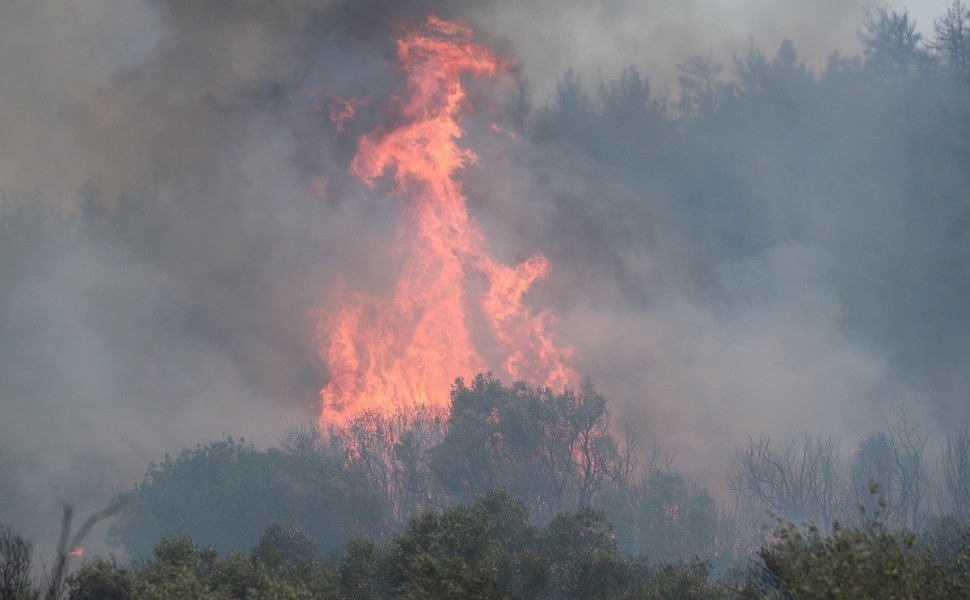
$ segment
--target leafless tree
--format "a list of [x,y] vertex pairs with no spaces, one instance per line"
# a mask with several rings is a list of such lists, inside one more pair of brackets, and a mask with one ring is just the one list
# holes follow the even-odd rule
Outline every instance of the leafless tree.
[[[851,469],[852,488],[857,503],[865,508],[867,515],[878,514],[878,518],[891,528],[915,528],[922,524],[925,516],[924,505],[931,477],[923,461],[927,434],[910,421],[905,411],[901,411],[898,422],[887,426],[886,430],[875,433],[862,442],[854,451],[855,459]],[[870,491],[877,488],[879,493],[874,494]]]
[[800,444],[795,440],[788,440],[779,447],[773,447],[769,436],[750,438],[747,447],[737,449],[735,461],[728,475],[728,488],[734,492],[740,516],[750,519],[762,518],[766,513],[796,522],[810,522],[826,528],[830,527],[836,516],[844,477],[839,460],[840,442],[831,437],[813,436],[806,434]]
[[64,597],[70,560],[81,547],[83,541],[94,525],[118,512],[121,507],[121,503],[115,502],[104,509],[90,515],[73,534],[71,524],[73,516],[73,508],[70,504],[64,503],[60,535],[53,567],[47,574],[47,579],[44,596],[45,600],[60,600]]
[[33,552],[32,545],[7,526],[0,522],[0,600],[27,600],[38,597],[38,593],[34,588],[31,579],[31,571]]
[[965,0],[952,0],[942,18],[934,20],[934,26],[935,36],[930,46],[942,59],[952,74],[960,76],[967,76],[970,72],[970,7]]
[[602,489],[606,483],[610,472],[614,470],[619,454],[609,430],[610,424],[610,416],[605,397],[595,391],[591,381],[587,378],[583,383],[579,395],[571,396],[575,403],[569,414],[568,425],[570,429],[567,440],[568,454],[572,459],[573,465],[569,472],[574,475],[579,504],[591,504],[594,495]]
[[949,511],[963,522],[970,522],[970,427],[966,427],[960,432],[947,438],[947,443],[944,449],[942,466],[946,495],[949,501]]
[[634,484],[634,476],[637,471],[640,434],[634,419],[626,418],[623,422],[623,430],[622,443],[617,450],[617,457],[612,466],[609,473],[612,484],[620,489]]
[[647,455],[646,462],[646,471],[648,474],[656,471],[671,471],[676,459],[676,445],[667,446],[663,445],[656,437],[654,437]]
[[386,494],[395,519],[402,521],[409,516],[431,508],[442,508],[437,503],[443,499],[429,468],[430,451],[443,438],[445,431],[445,417],[424,407],[399,411],[391,416],[367,411],[356,417],[345,427],[331,429],[330,436],[338,436],[351,464],[362,470],[370,484]]

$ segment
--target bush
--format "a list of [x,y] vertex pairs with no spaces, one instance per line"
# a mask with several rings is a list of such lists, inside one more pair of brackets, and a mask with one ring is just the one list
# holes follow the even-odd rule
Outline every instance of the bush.
[[825,535],[813,526],[804,531],[790,524],[782,526],[776,532],[777,542],[759,551],[758,586],[764,591],[775,591],[787,597],[803,600],[840,598],[909,599],[935,600],[970,597],[970,554],[965,548],[949,556],[937,556],[929,549],[918,549],[916,536],[909,532],[889,531],[877,520],[869,520],[861,526],[847,528],[835,525],[830,535]]
[[190,531],[200,543],[212,546],[220,552],[245,551],[256,542],[260,532],[273,523],[295,527],[319,540],[325,550],[337,549],[355,532],[380,535],[388,519],[387,501],[365,484],[361,477],[339,459],[322,452],[288,452],[278,449],[263,451],[231,438],[185,450],[176,457],[167,456],[160,464],[152,464],[142,484],[119,498],[123,506],[117,521],[109,530],[109,539],[135,557],[146,557],[151,551],[150,542],[160,537]]

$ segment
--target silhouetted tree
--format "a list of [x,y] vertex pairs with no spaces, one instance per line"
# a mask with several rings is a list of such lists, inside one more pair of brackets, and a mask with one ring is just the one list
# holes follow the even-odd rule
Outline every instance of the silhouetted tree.
[[118,564],[114,557],[107,559],[100,557],[97,557],[83,565],[69,577],[67,582],[70,600],[135,600],[134,591],[133,574],[127,567]]
[[444,437],[445,417],[420,408],[388,415],[372,412],[357,416],[345,428],[333,428],[329,435],[342,443],[351,468],[362,472],[370,489],[378,491],[387,498],[394,520],[402,524],[407,517],[439,504],[443,499],[440,483],[435,479],[430,469],[431,451]]
[[728,487],[735,495],[740,515],[746,520],[746,530],[751,531],[769,514],[800,523],[821,523],[828,528],[833,522],[840,504],[839,494],[844,485],[839,456],[840,443],[831,437],[813,436],[806,435],[800,444],[794,440],[788,440],[778,448],[772,446],[770,437],[750,438],[746,447],[737,449],[734,463],[727,477]]
[[0,600],[34,600],[39,598],[39,591],[35,588],[31,579],[31,571],[33,555],[33,548],[31,544],[3,523],[0,523]]
[[916,31],[916,24],[907,10],[899,11],[880,8],[873,13],[868,11],[862,30],[858,34],[865,47],[864,52],[867,66],[877,75],[895,78],[915,73],[930,66],[930,59],[928,53],[922,44],[923,40],[922,34]]
[[684,115],[695,116],[713,115],[717,112],[730,89],[728,85],[719,80],[719,76],[723,70],[723,65],[714,60],[711,51],[706,54],[698,54],[684,62],[679,67],[681,74],[678,78],[680,86],[680,95],[679,108]]
[[591,502],[603,488],[625,471],[626,461],[609,431],[609,415],[604,397],[597,393],[589,381],[585,382],[578,394],[568,390],[556,395],[549,389],[532,388],[520,381],[507,388],[489,375],[478,375],[469,387],[460,379],[452,390],[452,412],[444,438],[432,451],[431,468],[451,493],[467,498],[501,483],[516,497],[521,498],[538,514],[550,517],[558,511]]
[[503,488],[494,488],[469,505],[455,506],[442,513],[427,512],[411,520],[403,532],[394,538],[388,551],[388,576],[391,589],[422,597],[454,597],[499,598],[503,592],[518,596],[537,596],[535,585],[544,585],[548,577],[534,570],[542,567],[542,561],[535,551],[535,531],[530,522],[527,506],[520,501],[514,501]]
[[930,45],[943,60],[952,75],[966,79],[970,74],[970,8],[964,0],[953,0],[947,6],[946,13],[939,19],[934,19],[934,27],[935,35]]
[[[854,452],[854,461],[851,468],[851,482],[857,504],[865,506],[869,514],[879,512],[881,520],[892,528],[917,528],[922,526],[925,515],[924,504],[929,484],[929,477],[923,459],[927,436],[926,432],[910,422],[905,413],[901,413],[899,421],[890,425],[887,430],[878,432],[870,436],[858,445]],[[869,493],[874,483],[878,488],[880,494]],[[878,502],[882,502],[886,505],[877,510]]]
[[786,120],[802,110],[802,106],[812,99],[813,76],[799,60],[793,42],[788,39],[784,39],[774,58],[770,60],[752,44],[744,56],[736,59],[735,74],[738,81],[738,103],[752,104],[760,100],[773,110],[782,114]]
[[386,498],[381,491],[370,486],[365,473],[354,464],[332,454],[333,448],[323,447],[311,453],[297,443],[294,454],[278,448],[261,451],[243,441],[228,439],[184,450],[176,457],[167,456],[161,463],[151,465],[142,484],[121,496],[125,503],[116,522],[109,529],[109,538],[138,558],[150,552],[151,539],[191,530],[201,542],[223,551],[246,549],[256,541],[256,536],[272,522],[300,529],[317,538],[325,549],[339,548],[355,532],[381,533],[391,522]]
[[970,523],[970,427],[966,427],[960,432],[953,435],[948,435],[946,445],[943,452],[942,471],[946,495],[948,500],[947,509],[960,521],[964,523]]

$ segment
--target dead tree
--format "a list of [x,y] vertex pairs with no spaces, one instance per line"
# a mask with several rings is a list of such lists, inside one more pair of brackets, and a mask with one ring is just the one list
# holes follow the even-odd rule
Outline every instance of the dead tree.
[[[862,442],[854,451],[855,460],[851,470],[852,487],[857,502],[866,509],[863,518],[875,516],[890,528],[917,528],[924,523],[925,511],[923,507],[931,477],[923,461],[923,456],[928,435],[909,420],[904,410],[895,424],[888,424],[886,430],[875,433]],[[876,494],[871,493],[872,489],[879,489]]]
[[966,427],[956,435],[948,436],[946,446],[944,450],[942,467],[947,497],[949,501],[949,511],[964,523],[970,522],[970,427]]
[[939,19],[934,19],[934,25],[935,36],[930,46],[944,62],[951,74],[958,77],[965,78],[970,74],[970,7],[965,0],[954,0],[947,6],[946,13]]
[[750,534],[757,524],[757,520],[771,516],[798,523],[813,523],[824,528],[830,527],[835,519],[844,479],[839,460],[840,443],[831,437],[813,436],[806,434],[800,444],[795,440],[788,440],[779,447],[772,446],[770,437],[749,438],[748,446],[736,449],[736,457],[727,479],[729,489],[734,493],[739,517],[746,522]]
[[46,600],[60,600],[64,597],[70,559],[80,551],[84,539],[95,524],[116,514],[121,508],[121,502],[115,502],[102,510],[91,514],[72,535],[71,523],[73,516],[73,508],[70,504],[64,503],[60,535],[53,567],[47,575],[47,579],[44,596]]
[[0,522],[0,600],[28,600],[39,596],[31,580],[31,572],[33,553],[32,544],[4,524]]

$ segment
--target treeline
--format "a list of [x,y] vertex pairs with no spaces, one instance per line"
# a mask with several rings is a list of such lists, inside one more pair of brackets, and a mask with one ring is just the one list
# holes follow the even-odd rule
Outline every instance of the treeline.
[[[71,598],[254,598],[543,598],[641,597],[646,598],[716,598],[716,589],[708,582],[709,568],[701,561],[657,566],[618,551],[614,531],[602,514],[587,507],[559,514],[543,527],[535,526],[524,502],[513,500],[503,488],[496,488],[470,503],[439,511],[427,511],[410,519],[403,531],[381,544],[367,537],[355,537],[338,551],[326,557],[319,555],[317,541],[301,532],[271,525],[246,554],[231,553],[222,561],[214,551],[200,548],[185,536],[166,538],[156,545],[151,558],[126,568],[99,558],[78,571],[71,581]],[[106,590],[124,590],[124,594],[106,595]]]
[[925,456],[928,434],[904,416],[849,449],[833,438],[816,435],[778,443],[763,435],[738,448],[723,490],[708,491],[674,468],[672,455],[656,445],[644,445],[632,431],[612,422],[605,398],[588,382],[577,392],[556,393],[519,382],[507,387],[489,375],[478,375],[469,385],[459,379],[452,391],[452,413],[446,417],[425,412],[361,415],[346,426],[288,432],[277,446],[264,450],[230,438],[184,450],[150,467],[142,483],[115,499],[121,510],[109,531],[109,539],[133,557],[146,557],[158,537],[182,532],[221,552],[240,551],[255,543],[257,534],[273,521],[302,530],[319,541],[326,552],[341,547],[350,536],[362,534],[386,541],[416,515],[468,501],[500,485],[525,506],[538,523],[549,523],[556,515],[588,505],[603,512],[616,527],[618,548],[653,559],[676,560],[700,556],[724,568],[762,546],[771,515],[799,524],[814,523],[826,531],[836,523],[860,525],[875,512],[889,530],[929,531],[943,515],[960,524],[969,522],[970,431],[947,438],[938,461]]
[[[966,593],[970,575],[964,482],[970,478],[970,433],[950,438],[944,448],[935,503],[924,456],[927,434],[904,418],[844,453],[836,441],[818,436],[778,444],[763,436],[739,448],[726,483],[734,502],[723,503],[675,470],[670,456],[657,447],[639,448],[635,434],[615,436],[605,398],[587,381],[578,392],[557,393],[519,383],[507,386],[485,374],[468,384],[458,379],[452,391],[452,411],[447,417],[423,412],[393,415],[363,414],[344,427],[288,432],[277,446],[263,450],[230,438],[189,449],[150,466],[143,483],[113,499],[108,539],[134,560],[128,563],[97,557],[41,589],[30,579],[32,547],[9,528],[0,532],[0,589],[0,599],[31,599],[52,588],[56,598],[442,598],[751,598],[895,597],[947,598]],[[77,541],[61,542],[63,564]]]
[[0,530],[0,598],[7,600],[128,600],[333,599],[422,598],[448,599],[551,598],[629,598],[668,600],[815,598],[945,599],[966,597],[970,590],[970,547],[965,543],[944,553],[933,547],[933,533],[919,537],[886,529],[876,517],[859,526],[833,529],[829,534],[779,523],[772,543],[764,545],[752,560],[718,577],[704,560],[654,561],[618,550],[615,531],[601,512],[585,507],[557,514],[546,526],[536,526],[523,502],[515,500],[500,486],[471,501],[442,511],[427,511],[410,519],[403,531],[383,542],[357,535],[336,551],[321,554],[319,541],[303,532],[276,523],[269,525],[247,551],[222,554],[183,535],[164,536],[156,542],[149,557],[126,564],[102,556],[86,561],[55,591],[36,589],[29,577],[31,546],[7,529]]
[[[725,64],[704,53],[683,62],[673,95],[659,95],[646,78],[632,68],[617,79],[599,84],[566,75],[550,107],[538,111],[528,132],[542,150],[569,169],[548,168],[569,183],[559,187],[551,176],[557,213],[544,244],[554,264],[585,268],[584,284],[619,290],[626,301],[639,306],[673,290],[705,306],[719,301],[755,302],[725,283],[725,264],[762,259],[778,246],[817,249],[826,257],[824,278],[811,289],[833,295],[841,330],[852,340],[879,349],[886,358],[892,382],[924,391],[936,419],[963,413],[965,348],[970,331],[960,309],[970,280],[957,266],[970,260],[966,239],[970,213],[970,101],[970,16],[965,2],[953,2],[931,36],[923,37],[906,11],[873,11],[859,30],[865,51],[855,56],[833,53],[824,67],[814,71],[804,64],[790,40],[768,53],[753,44]],[[622,256],[643,251],[655,267],[648,282]]]
[[278,446],[264,450],[230,438],[189,449],[151,465],[142,484],[116,499],[123,508],[109,531],[109,539],[135,557],[147,556],[158,536],[183,532],[221,552],[244,550],[265,526],[275,521],[301,530],[319,540],[325,551],[336,549],[355,533],[387,540],[413,516],[467,501],[500,485],[524,505],[539,523],[548,523],[560,513],[589,505],[605,511],[620,527],[616,538],[622,549],[656,558],[722,557],[731,561],[733,536],[714,497],[674,470],[659,448],[640,451],[634,438],[619,439],[613,434],[606,399],[587,381],[578,392],[555,393],[519,382],[507,387],[489,375],[478,375],[470,385],[459,379],[451,392],[452,410],[448,417],[420,411],[390,415],[367,413],[344,426],[289,432]]

